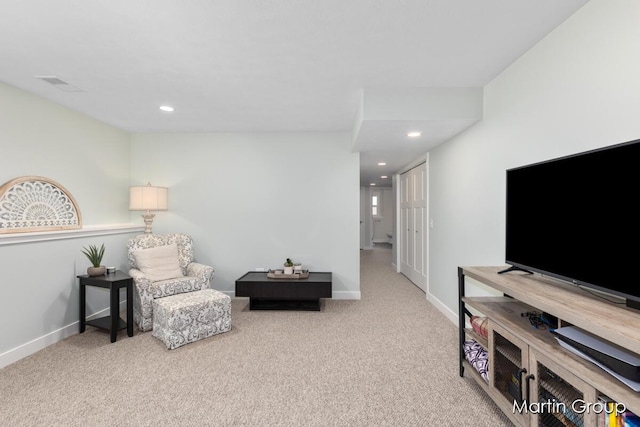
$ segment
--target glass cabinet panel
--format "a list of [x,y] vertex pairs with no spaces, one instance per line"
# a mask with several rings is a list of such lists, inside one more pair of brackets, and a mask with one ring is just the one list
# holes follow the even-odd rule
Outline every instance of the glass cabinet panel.
[[493,360],[495,364],[493,372],[493,386],[500,391],[507,400],[511,401],[516,400],[520,403],[523,399],[520,382],[523,372],[522,359],[522,349],[517,346],[504,337],[499,332],[494,331],[494,356]]
[[530,362],[535,379],[531,398],[536,404],[530,408],[534,421],[534,425],[545,427],[563,426],[570,427],[596,427],[596,417],[594,413],[590,414],[585,412],[580,405],[575,403],[584,402],[595,402],[595,390],[582,381],[536,351],[532,351]]
[[500,397],[502,401],[500,405],[505,412],[510,412],[517,425],[529,425],[530,417],[526,411],[515,411],[516,406],[522,405],[524,399],[523,382],[528,372],[529,349],[525,343],[495,323],[490,322],[489,332],[490,362],[490,385],[496,398]]
[[583,394],[568,383],[550,369],[538,362],[537,368],[538,376],[538,381],[537,396],[540,403],[539,426],[567,426],[571,427],[575,426],[580,427],[584,427],[584,414],[573,411],[573,403],[584,398]]

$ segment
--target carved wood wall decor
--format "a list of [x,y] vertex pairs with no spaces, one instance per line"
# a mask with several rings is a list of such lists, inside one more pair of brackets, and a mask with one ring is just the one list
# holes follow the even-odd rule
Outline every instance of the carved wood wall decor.
[[42,231],[52,231],[81,228],[82,224],[80,211],[74,198],[63,186],[48,178],[36,176],[24,176],[9,181],[0,187],[0,234]]

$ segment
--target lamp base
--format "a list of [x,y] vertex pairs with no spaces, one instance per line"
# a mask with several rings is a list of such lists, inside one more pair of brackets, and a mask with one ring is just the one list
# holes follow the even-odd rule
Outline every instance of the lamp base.
[[147,213],[141,215],[144,220],[145,224],[145,228],[144,232],[150,234],[152,233],[152,223],[155,216],[156,215],[151,213]]

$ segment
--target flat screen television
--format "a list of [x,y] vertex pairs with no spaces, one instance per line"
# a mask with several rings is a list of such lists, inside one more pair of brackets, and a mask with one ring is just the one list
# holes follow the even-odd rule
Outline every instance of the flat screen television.
[[625,298],[628,306],[640,309],[640,283],[638,266],[640,265],[640,211],[638,207],[640,196],[640,139],[625,143],[507,170],[506,177],[506,263],[512,266],[509,270],[518,269],[545,274],[565,281]]

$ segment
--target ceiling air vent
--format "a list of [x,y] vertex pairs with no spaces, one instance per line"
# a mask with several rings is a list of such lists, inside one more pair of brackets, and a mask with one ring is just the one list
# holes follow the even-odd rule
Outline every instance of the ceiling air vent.
[[81,92],[83,90],[70,84],[56,76],[33,76],[36,78],[44,81],[63,91],[68,92]]

